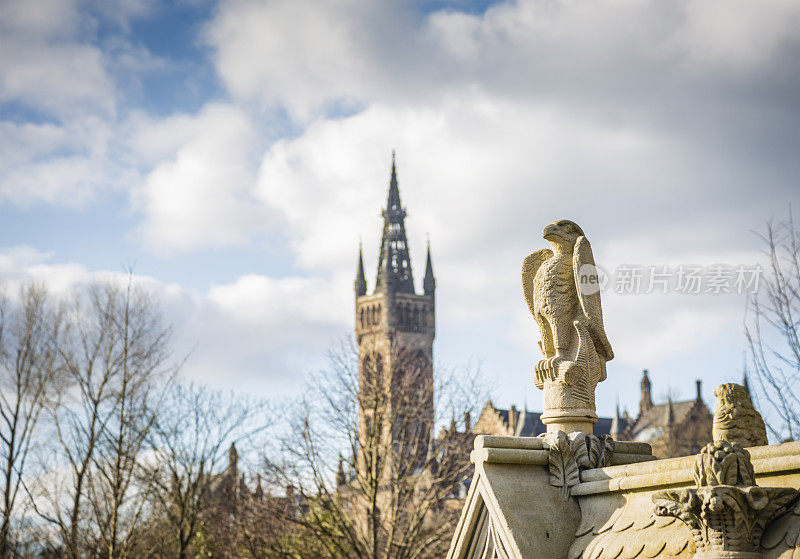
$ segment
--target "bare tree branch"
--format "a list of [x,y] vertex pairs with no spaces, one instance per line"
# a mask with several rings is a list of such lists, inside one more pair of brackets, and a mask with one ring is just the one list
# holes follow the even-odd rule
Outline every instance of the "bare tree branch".
[[18,301],[10,302],[5,296],[0,301],[0,416],[3,420],[0,426],[0,466],[2,470],[2,523],[0,527],[0,557],[11,557],[16,546],[12,529],[17,512],[19,491],[23,487],[26,466],[32,449],[41,414],[57,385],[58,363],[58,342],[63,324],[63,313],[54,306],[43,286],[30,284],[21,289]]
[[[443,556],[458,517],[463,489],[471,470],[468,455],[473,435],[457,430],[454,418],[476,410],[477,404],[485,399],[475,371],[459,374],[449,371],[440,371],[432,378],[429,364],[421,353],[394,345],[362,349],[362,356],[353,342],[343,342],[329,353],[329,368],[311,376],[304,398],[296,406],[287,435],[283,438],[279,454],[267,458],[267,473],[273,486],[290,487],[293,499],[284,510],[284,520],[297,528],[293,537],[272,542],[271,553],[286,557],[312,557],[326,557],[411,559]],[[436,417],[452,422],[434,437]]]
[[745,333],[749,350],[749,372],[755,380],[756,396],[760,398],[766,423],[773,437],[779,440],[789,439],[794,440],[800,432],[800,335],[800,233],[795,228],[791,211],[784,222],[768,222],[764,234],[759,235],[764,244],[767,267],[760,279],[760,288],[757,294],[750,299],[745,324]]

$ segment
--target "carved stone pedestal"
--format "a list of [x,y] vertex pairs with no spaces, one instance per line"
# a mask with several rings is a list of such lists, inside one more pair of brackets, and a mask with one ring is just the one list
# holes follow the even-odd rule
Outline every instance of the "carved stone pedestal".
[[594,391],[596,383],[588,381],[586,368],[581,363],[571,362],[561,362],[556,370],[551,367],[545,366],[536,371],[534,380],[536,387],[543,390],[543,412],[541,416],[542,423],[546,425],[548,434],[559,431],[570,433],[578,431],[591,435],[593,431],[593,426],[599,420],[595,410]]
[[547,425],[547,434],[562,431],[566,433],[581,432],[589,435],[593,435],[593,426],[598,420],[598,416],[593,410],[576,408],[568,409],[558,409],[546,408],[540,418],[543,424]]

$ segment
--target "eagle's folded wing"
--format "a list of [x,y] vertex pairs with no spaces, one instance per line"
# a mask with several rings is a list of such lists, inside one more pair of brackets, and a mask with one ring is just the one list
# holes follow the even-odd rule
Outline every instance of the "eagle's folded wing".
[[[573,269],[577,292],[583,312],[587,319],[587,329],[591,335],[598,353],[606,361],[613,359],[614,353],[604,330],[599,289],[591,293],[585,293],[581,288],[581,275],[595,274],[594,281],[598,288],[594,258],[589,241],[582,236],[576,241],[573,254]],[[583,265],[592,265],[589,270],[580,270]]]
[[534,315],[533,286],[534,278],[537,271],[543,262],[547,260],[553,256],[553,252],[548,249],[541,249],[530,254],[524,259],[521,272],[523,293],[530,312]]

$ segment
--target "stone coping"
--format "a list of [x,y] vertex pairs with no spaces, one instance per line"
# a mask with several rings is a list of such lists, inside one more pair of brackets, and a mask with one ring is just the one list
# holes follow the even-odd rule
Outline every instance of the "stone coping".
[[[694,456],[657,460],[652,456],[649,443],[616,441],[611,466],[584,470],[580,474],[581,482],[572,489],[572,495],[577,496],[688,484],[693,481]],[[475,449],[471,454],[472,462],[542,466],[547,466],[549,453],[540,437],[503,437],[480,435],[475,439]],[[790,442],[782,444],[748,448],[756,475],[763,475],[800,471],[800,442]]]
[[[651,488],[689,484],[694,482],[693,471],[695,455],[661,460],[645,464],[633,464],[592,469],[581,472],[581,483],[573,488],[572,494],[577,496],[619,491],[642,490]],[[779,473],[783,474],[800,471],[800,442],[791,442],[782,444],[748,448],[755,473],[762,476]]]
[[[508,437],[480,435],[475,438],[474,449],[470,456],[472,463],[482,462],[486,463],[543,466],[548,464],[549,451],[545,447],[543,439],[536,437]],[[615,451],[612,457],[612,464],[628,464],[654,460],[649,443],[618,441],[615,445]]]
[[[475,439],[474,445],[475,451],[486,448],[503,449],[530,450],[545,450],[544,439],[537,437],[521,437],[478,435]],[[651,446],[647,443],[623,441],[615,441],[615,451],[628,454],[641,454],[639,455],[651,454]]]

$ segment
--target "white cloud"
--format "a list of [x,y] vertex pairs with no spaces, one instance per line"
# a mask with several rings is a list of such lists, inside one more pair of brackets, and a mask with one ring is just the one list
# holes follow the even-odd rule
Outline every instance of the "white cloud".
[[276,278],[250,274],[239,278],[231,284],[212,286],[203,298],[200,312],[193,320],[188,335],[197,337],[197,349],[188,365],[197,378],[223,386],[233,378],[234,386],[240,383],[243,388],[253,386],[271,395],[284,394],[300,386],[306,373],[322,366],[325,352],[336,338],[348,333],[351,319],[351,301],[346,297],[352,281],[294,277]]
[[306,118],[322,104],[332,101],[360,101],[365,87],[371,87],[382,72],[379,59],[370,42],[375,33],[396,10],[391,3],[377,4],[362,0],[298,2],[283,0],[268,3],[249,0],[222,1],[217,16],[209,26],[207,36],[216,49],[215,55],[217,70],[228,88],[235,96],[288,107],[296,117]]
[[27,206],[37,203],[45,203],[70,207],[79,206],[93,199],[97,192],[123,184],[132,172],[107,158],[112,127],[109,123],[99,118],[85,117],[68,120],[59,124],[49,123],[40,124],[26,123],[0,122],[0,167],[3,171],[0,175],[0,201],[20,206]]
[[675,31],[670,41],[674,47],[686,54],[689,60],[705,66],[710,65],[732,70],[743,71],[751,70],[770,60],[780,48],[792,43],[797,43],[800,29],[800,5],[790,0],[781,0],[764,4],[741,1],[703,0],[698,2],[688,1],[681,3],[683,25]]
[[7,248],[0,253],[0,274],[5,278],[13,277],[16,278],[26,273],[27,268],[44,261],[53,256],[52,254],[39,251],[32,247],[23,245]]
[[102,51],[81,37],[82,19],[78,2],[41,0],[29,2],[0,2],[0,97],[0,104],[12,103],[32,112],[43,123],[0,121],[0,202],[24,206],[39,203],[72,206],[80,205],[92,199],[98,190],[110,182],[113,166],[106,158],[111,127],[108,120],[116,110],[114,86],[105,69]]
[[[317,121],[297,138],[276,142],[266,151],[259,173],[259,193],[265,202],[285,214],[299,263],[308,270],[327,271],[350,265],[357,235],[363,234],[368,254],[377,250],[375,237],[380,227],[379,209],[385,202],[391,148],[397,148],[401,195],[410,213],[407,225],[416,257],[420,260],[426,231],[431,233],[437,253],[445,252],[453,258],[498,258],[523,251],[531,239],[537,239],[542,226],[557,217],[572,216],[610,243],[642,239],[652,250],[654,234],[663,233],[657,250],[685,252],[686,242],[702,233],[709,242],[725,245],[714,233],[717,218],[687,212],[683,198],[691,195],[699,205],[714,199],[717,207],[713,212],[741,211],[738,201],[717,198],[730,189],[730,184],[706,185],[699,193],[692,172],[715,172],[699,152],[689,157],[675,148],[671,138],[656,135],[651,130],[601,125],[551,108],[499,100],[479,94],[447,98],[440,106],[412,109],[375,105],[353,117]],[[670,218],[654,224],[646,212],[657,211]],[[672,173],[660,175],[652,172],[659,167],[669,167]],[[620,200],[641,205],[634,213]],[[746,195],[757,205],[761,199],[755,192]]]
[[[136,276],[135,281],[154,295],[163,310],[166,323],[174,325],[173,356],[176,362],[189,355],[182,372],[191,379],[230,389],[241,390],[257,396],[285,395],[296,391],[308,371],[322,365],[322,358],[331,341],[348,330],[350,301],[339,295],[346,292],[349,282],[297,277],[275,278],[247,274],[228,284],[213,286],[204,292],[196,292],[146,276]],[[54,257],[25,246],[0,249],[0,289],[13,296],[22,284],[32,280],[44,282],[55,296],[68,297],[77,286],[104,280],[126,281],[125,273],[100,270],[89,270],[80,264],[54,262]]]
[[47,1],[21,2],[7,1],[0,3],[0,48],[4,54],[0,59],[0,102],[13,101],[58,115],[79,109],[83,111],[91,107],[102,114],[111,114],[115,109],[114,86],[105,69],[102,50],[80,38],[82,19],[79,2],[75,1],[51,0]]
[[0,19],[3,23],[4,29],[13,28],[25,29],[33,34],[40,34],[60,36],[69,35],[79,22],[80,16],[78,9],[78,2],[66,0],[42,0],[22,3],[7,0],[0,3]]
[[331,296],[337,286],[321,278],[287,278],[277,279],[264,276],[250,274],[238,278],[234,284],[214,286],[209,290],[209,299],[216,307],[236,316],[243,322],[254,324],[265,324],[279,315],[286,325],[301,327],[304,322],[323,321],[332,324],[342,324],[349,309],[335,302],[341,298]]
[[147,159],[159,155],[162,159],[148,175],[143,184],[134,194],[134,202],[145,217],[139,233],[147,244],[160,253],[206,246],[219,246],[244,242],[269,221],[269,213],[259,205],[253,196],[255,161],[253,154],[255,135],[251,122],[242,111],[229,105],[208,105],[195,117],[180,115],[141,130],[132,143],[142,150]]
[[[31,0],[24,2],[0,0],[0,102],[5,119],[0,122],[0,203],[22,206],[41,204],[72,207],[84,206],[97,199],[98,194],[134,184],[138,170],[118,151],[129,128],[117,120],[123,94],[116,79],[129,80],[136,86],[147,72],[163,68],[164,62],[130,39],[130,22],[152,10],[152,3],[145,0],[118,1],[111,10],[105,4],[82,0]],[[102,35],[97,31],[101,24],[107,26]]]

